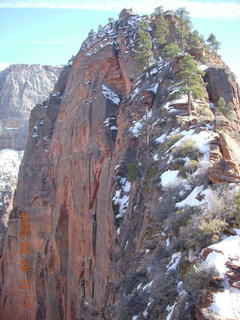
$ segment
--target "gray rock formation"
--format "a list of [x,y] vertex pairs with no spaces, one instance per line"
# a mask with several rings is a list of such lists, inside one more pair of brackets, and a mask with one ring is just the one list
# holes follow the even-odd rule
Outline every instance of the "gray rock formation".
[[28,121],[30,112],[37,103],[41,103],[48,97],[49,93],[53,88],[62,68],[58,67],[35,65],[25,65],[21,64],[19,65],[11,65],[0,73],[0,149],[9,148],[20,150],[24,149],[26,143],[28,132]]

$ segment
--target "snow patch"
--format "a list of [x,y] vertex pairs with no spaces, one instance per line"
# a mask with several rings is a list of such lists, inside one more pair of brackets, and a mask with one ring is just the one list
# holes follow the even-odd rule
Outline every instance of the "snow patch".
[[124,177],[118,177],[119,181],[120,187],[116,192],[114,198],[112,199],[114,204],[119,206],[119,212],[116,216],[116,219],[122,218],[124,215],[128,206],[129,198],[129,194],[128,196],[131,187],[131,183]]
[[198,65],[198,69],[202,71],[204,71],[208,69],[210,67],[204,64],[203,64],[199,66]]
[[162,134],[160,137],[159,137],[155,139],[155,143],[160,144],[164,143],[166,141],[167,137],[167,133]]
[[203,191],[204,187],[202,186],[198,186],[193,189],[193,190],[188,196],[187,198],[180,202],[177,202],[175,206],[178,208],[182,208],[186,206],[198,206],[203,203],[201,202],[203,201],[198,200],[196,197]]
[[171,260],[167,266],[167,273],[172,270],[175,271],[177,268],[180,262],[181,256],[181,252],[177,252],[173,254],[171,258]]
[[120,99],[116,93],[112,90],[107,87],[107,86],[103,84],[102,87],[102,92],[105,97],[113,102],[114,104],[119,105],[120,103]]
[[155,95],[157,92],[157,91],[159,84],[157,83],[155,84],[153,84],[148,90],[148,91],[152,91]]
[[150,289],[152,287],[153,281],[151,281],[151,282],[145,285],[142,289],[144,291]]
[[176,183],[177,179],[178,180],[180,179],[178,178],[177,177],[179,173],[179,170],[169,170],[165,171],[160,177],[161,179],[161,183],[164,188]]
[[177,302],[176,302],[171,306],[168,305],[166,308],[166,312],[167,310],[169,312],[166,318],[166,320],[171,320],[171,319],[173,312],[175,306]]

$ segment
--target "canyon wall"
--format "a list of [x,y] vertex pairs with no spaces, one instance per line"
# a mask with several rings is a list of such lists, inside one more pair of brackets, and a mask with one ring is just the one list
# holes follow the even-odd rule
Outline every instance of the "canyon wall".
[[[155,55],[156,63],[147,71],[140,75],[136,63],[136,36],[138,23],[149,18],[135,15],[128,11],[123,11],[119,20],[108,24],[99,33],[91,34],[83,44],[71,67],[63,69],[55,89],[44,104],[37,105],[31,112],[27,145],[20,170],[18,183],[1,260],[1,297],[0,304],[1,320],[32,320],[84,320],[103,319],[107,320],[178,319],[226,319],[208,310],[211,300],[195,309],[191,309],[191,295],[185,290],[183,276],[188,265],[192,263],[199,249],[195,243],[186,247],[184,240],[179,237],[180,227],[186,226],[180,216],[190,210],[193,215],[198,208],[207,203],[218,185],[224,182],[235,186],[240,182],[239,143],[239,89],[226,66],[215,63],[209,59],[205,64],[207,88],[203,98],[194,102],[194,112],[189,116],[186,98],[172,100],[168,97],[179,86],[174,77],[174,65]],[[235,117],[232,124],[213,106],[217,99],[223,95],[235,104]],[[27,261],[23,259],[23,240],[20,234],[24,229],[28,240]],[[180,146],[191,139],[191,148],[186,150]],[[29,222],[30,228],[23,223],[23,216]],[[224,79],[221,85],[216,83],[219,78]],[[154,28],[154,21],[149,21]],[[21,287],[24,282],[27,286]]]
[[12,203],[14,192],[16,187],[19,167],[27,140],[29,127],[29,118],[32,108],[38,103],[40,104],[48,98],[50,92],[52,91],[61,71],[60,67],[33,65],[16,64],[8,67],[0,72],[0,237],[1,239],[7,227],[8,217],[12,207]]

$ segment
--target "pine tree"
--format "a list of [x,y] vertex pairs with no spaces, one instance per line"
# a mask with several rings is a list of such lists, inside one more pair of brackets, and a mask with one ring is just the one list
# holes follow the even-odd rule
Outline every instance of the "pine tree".
[[169,32],[169,24],[164,18],[162,15],[159,15],[156,19],[156,33],[155,31],[156,43],[159,47],[160,46],[166,42],[166,38]]
[[177,42],[172,42],[172,43],[165,45],[162,51],[162,58],[166,60],[169,60],[175,58],[180,52],[181,54],[181,50]]
[[234,107],[233,103],[229,102],[231,103],[226,103],[225,99],[222,97],[220,97],[217,103],[217,107],[222,114],[230,121],[234,120],[233,119],[233,112],[232,114]]
[[194,30],[193,32],[189,34],[188,41],[188,45],[190,48],[195,47],[197,47],[203,43],[204,41],[202,37],[197,30]]
[[189,32],[190,34],[191,25],[191,21],[189,16],[189,12],[184,8],[180,8],[176,10],[176,15],[178,16],[179,20],[180,27],[178,31],[178,34],[180,38],[181,48],[184,52],[185,51],[186,45],[186,40],[188,37]]
[[145,68],[150,66],[150,60],[153,56],[152,47],[152,40],[150,35],[148,31],[147,31],[149,27],[149,24],[145,22],[142,22],[138,24],[137,44],[137,60],[139,67],[140,71],[147,69]]
[[180,71],[178,72],[177,77],[182,83],[182,88],[180,89],[180,93],[182,93],[187,94],[188,98],[188,106],[189,116],[191,113],[191,103],[193,98],[196,98],[195,99],[204,97],[204,93],[205,93],[203,84],[202,77],[205,73],[203,71],[199,70],[196,62],[194,58],[189,53],[182,58],[181,59],[179,63],[179,67]]
[[218,40],[217,42],[216,36],[212,33],[211,33],[208,38],[207,41],[212,51],[217,52],[220,48],[221,44]]

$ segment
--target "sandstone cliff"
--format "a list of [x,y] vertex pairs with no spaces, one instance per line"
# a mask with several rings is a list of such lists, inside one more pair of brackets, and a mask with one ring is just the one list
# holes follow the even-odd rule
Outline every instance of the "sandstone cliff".
[[[204,319],[227,319],[212,294],[224,288],[227,295],[239,298],[239,288],[228,289],[229,283],[220,284],[226,274],[212,277],[214,284],[205,282],[207,294],[202,296],[202,301],[194,300],[199,284],[192,290],[191,267],[198,259],[209,259],[206,254],[201,258],[199,251],[210,244],[205,239],[216,242],[221,240],[217,233],[208,238],[208,230],[205,226],[206,235],[197,227],[211,224],[212,219],[224,230],[225,226],[214,212],[219,212],[231,200],[240,180],[239,147],[239,89],[229,70],[219,58],[217,62],[210,56],[204,64],[206,85],[205,97],[194,101],[194,112],[189,116],[185,96],[171,101],[171,94],[178,89],[179,85],[174,76],[179,61],[168,62],[161,59],[157,50],[155,54],[156,63],[146,72],[139,74],[136,62],[136,36],[138,23],[143,20],[149,20],[154,30],[154,20],[123,11],[119,20],[108,24],[98,34],[91,34],[83,44],[74,61],[67,78],[64,70],[57,85],[58,92],[51,94],[45,104],[37,105],[31,112],[28,142],[20,170],[19,179],[1,261],[1,319],[56,320],[80,320],[105,319],[109,320]],[[21,213],[30,213],[31,232],[29,240],[28,258],[24,269],[22,259],[22,246],[20,234],[22,228]],[[223,96],[234,104],[234,120],[230,123],[215,107],[216,100]],[[236,302],[230,313],[231,319],[237,320],[240,314]],[[213,210],[214,197],[224,200],[219,208]],[[235,243],[239,245],[239,236],[232,231]],[[22,306],[22,301],[28,302],[29,308]],[[231,270],[239,268],[236,262]],[[20,288],[23,281],[29,285]],[[199,67],[204,67],[199,59]],[[226,216],[226,221],[234,218]],[[210,250],[221,251],[217,247]],[[226,253],[226,262],[230,262]]]
[[17,181],[19,166],[22,158],[28,135],[28,125],[30,112],[37,103],[41,103],[48,98],[49,92],[52,91],[61,71],[61,67],[57,67],[34,65],[11,65],[0,73],[0,239],[6,228],[9,214],[12,208],[12,201]]

